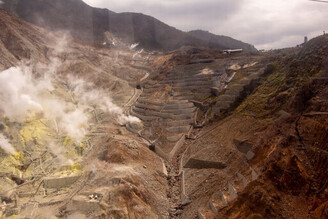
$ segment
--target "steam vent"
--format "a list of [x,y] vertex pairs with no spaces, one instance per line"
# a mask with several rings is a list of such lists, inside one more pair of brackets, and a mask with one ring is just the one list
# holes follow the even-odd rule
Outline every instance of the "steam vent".
[[[184,32],[167,25],[152,17],[137,13],[117,13],[104,9],[94,8],[79,0],[0,0],[0,218],[63,219],[107,218],[112,219],[269,219],[273,218],[300,219],[328,219],[328,35],[307,38],[303,44],[285,49],[259,51],[252,45],[230,38],[199,30]],[[301,44],[305,33],[301,33]]]

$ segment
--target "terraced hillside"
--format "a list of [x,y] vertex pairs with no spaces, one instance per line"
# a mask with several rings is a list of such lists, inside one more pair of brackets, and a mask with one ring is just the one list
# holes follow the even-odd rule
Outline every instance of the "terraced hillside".
[[[166,160],[170,187],[169,198],[171,209],[170,214],[172,218],[240,218],[256,217],[263,218],[291,218],[294,214],[299,218],[308,218],[317,215],[324,215],[326,193],[322,190],[325,186],[325,143],[315,143],[315,149],[312,145],[317,138],[312,135],[313,131],[306,131],[305,126],[318,127],[319,139],[325,139],[325,86],[326,82],[325,69],[326,57],[325,48],[326,37],[319,37],[307,43],[306,47],[277,51],[248,59],[244,56],[220,57],[211,60],[193,58],[178,65],[146,82],[140,97],[131,112],[144,121],[145,127],[139,134],[150,141],[150,148]],[[313,202],[309,193],[317,197],[319,208],[315,210],[304,211],[305,206],[311,206]],[[309,175],[314,176],[315,188],[309,182]],[[309,102],[304,102],[304,98],[311,98]],[[169,130],[175,130],[173,135]]]
[[246,97],[258,84],[260,78],[263,74],[266,66],[262,64],[254,63],[256,65],[249,68],[242,73],[242,77],[231,81],[231,82],[225,89],[223,94],[219,96],[216,103],[212,108],[213,113],[219,113],[225,112],[232,109],[238,105],[244,97]]
[[[183,176],[185,194],[192,202],[184,208],[183,218],[192,218],[196,214],[201,218],[326,218],[327,201],[326,184],[327,164],[325,148],[327,144],[321,141],[326,138],[326,92],[327,36],[321,36],[312,40],[302,48],[278,51],[272,54],[270,64],[265,67],[267,60],[249,68],[249,72],[240,70],[227,88],[223,96],[228,92],[233,98],[228,103],[228,107],[219,105],[227,98],[211,98],[216,103],[212,108],[220,108],[215,112],[216,117],[196,135],[195,140],[187,140],[186,149],[181,155],[180,166]],[[259,74],[261,78],[255,78],[255,87],[247,80],[245,93],[239,99],[234,97],[229,89],[251,74]],[[316,138],[309,133],[317,133]],[[279,57],[283,53],[285,58]]]
[[[181,216],[181,210],[176,206],[187,204],[192,200],[191,193],[194,188],[190,186],[189,181],[194,173],[200,171],[204,173],[212,169],[219,171],[226,168],[226,164],[209,158],[195,158],[195,154],[189,154],[185,150],[189,148],[190,141],[193,141],[199,132],[207,123],[211,117],[210,114],[217,105],[214,103],[220,101],[223,93],[228,92],[235,81],[242,76],[253,78],[249,75],[256,71],[261,73],[261,66],[256,62],[262,59],[257,56],[252,57],[240,56],[236,56],[231,59],[228,57],[221,57],[214,60],[200,59],[191,59],[188,64],[183,64],[177,65],[169,70],[149,79],[143,84],[141,94],[131,109],[131,115],[138,117],[143,121],[144,128],[138,134],[149,142],[149,148],[164,159],[170,177],[169,184],[171,184],[170,197],[170,203],[173,210],[169,213],[173,217],[177,217]],[[225,183],[231,190],[244,188],[250,181],[257,177],[256,172],[250,167],[245,170],[241,168],[236,177]],[[235,194],[232,198],[221,195],[224,207],[229,202],[235,198]],[[222,203],[212,202],[212,209],[219,210]],[[248,94],[240,92],[236,99],[241,100]],[[238,188],[233,188],[232,181],[238,181]],[[247,87],[247,83],[243,80],[241,84]],[[227,152],[228,148],[222,148],[223,153]],[[189,212],[196,216],[198,212]],[[197,186],[197,179],[192,186]],[[213,197],[220,195],[217,191]],[[251,157],[253,152],[249,152],[248,156]],[[247,82],[251,82],[250,78]],[[258,84],[254,83],[254,87]],[[241,165],[240,162],[236,165]],[[204,214],[200,212],[199,215]]]
[[[182,146],[186,137],[190,137],[192,131],[199,123],[198,119],[200,112],[201,102],[223,91],[235,74],[228,71],[230,61],[222,59],[216,60],[190,60],[194,64],[184,65],[178,65],[164,75],[166,76],[161,80],[149,80],[144,84],[142,92],[140,96],[134,105],[131,110],[131,114],[141,119],[144,124],[144,129],[139,134],[150,141],[152,145],[152,149],[158,154],[169,161]],[[209,61],[211,63],[201,63]]]

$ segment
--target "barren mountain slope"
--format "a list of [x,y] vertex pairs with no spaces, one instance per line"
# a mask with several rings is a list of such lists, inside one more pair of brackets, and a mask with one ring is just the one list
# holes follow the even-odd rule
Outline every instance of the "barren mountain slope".
[[139,54],[132,58],[135,52],[95,47],[80,42],[63,33],[51,33],[20,20],[0,9],[0,55],[1,83],[0,94],[1,108],[0,131],[1,144],[0,155],[0,175],[1,215],[5,217],[49,218],[62,217],[95,218],[112,217],[155,218],[167,215],[167,206],[166,193],[167,183],[162,162],[155,154],[148,149],[147,143],[126,129],[136,131],[141,124],[135,118],[124,115],[129,108],[128,104],[139,92],[128,83],[134,84],[149,74],[147,68],[141,70],[135,67],[143,68],[147,54]]

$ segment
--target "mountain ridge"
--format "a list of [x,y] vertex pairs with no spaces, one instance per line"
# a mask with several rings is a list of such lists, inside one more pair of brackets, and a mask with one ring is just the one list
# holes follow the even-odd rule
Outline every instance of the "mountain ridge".
[[[237,45],[232,47],[216,42],[208,42],[200,38],[172,27],[153,17],[139,13],[123,12],[125,13],[116,13],[104,8],[95,8],[88,5],[81,0],[69,0],[65,1],[59,0],[4,0],[3,9],[33,24],[53,30],[69,30],[73,36],[89,42],[100,43],[104,43],[104,33],[108,31],[120,38],[127,43],[139,43],[142,48],[153,50],[163,50],[165,51],[178,49],[182,46],[187,46],[208,47],[222,49],[237,48],[241,41],[236,41]],[[246,48],[245,52],[257,52],[248,44],[242,43],[243,47]]]
[[192,30],[187,33],[199,39],[201,39],[204,41],[208,42],[209,46],[217,44],[217,45],[221,45],[222,47],[226,47],[232,49],[242,49],[246,51],[256,52],[257,51],[255,47],[253,45],[247,44],[239,40],[233,39],[232,37],[221,35],[217,35],[212,33],[208,31],[202,30]]

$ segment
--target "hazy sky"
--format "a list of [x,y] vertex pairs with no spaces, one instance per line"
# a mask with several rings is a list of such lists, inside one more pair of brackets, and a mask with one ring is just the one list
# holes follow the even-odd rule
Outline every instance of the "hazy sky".
[[253,44],[259,49],[281,48],[285,47],[294,46],[303,42],[305,36],[311,38],[320,34],[325,30],[328,32],[328,4],[324,3],[313,2],[308,0],[82,0],[94,7],[107,8],[115,12],[138,12],[152,16],[168,24],[184,31],[199,29],[207,30],[213,33],[221,35],[226,35]]

